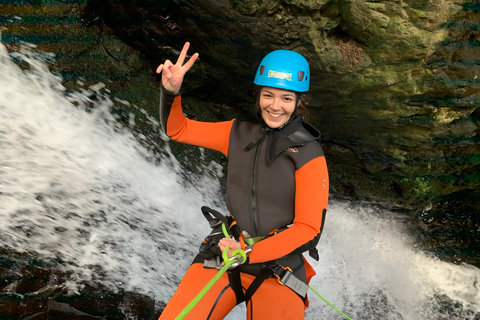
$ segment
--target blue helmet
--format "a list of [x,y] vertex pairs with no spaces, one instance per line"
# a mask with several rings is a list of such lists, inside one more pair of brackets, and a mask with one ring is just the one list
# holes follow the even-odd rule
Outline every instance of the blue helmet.
[[254,82],[256,85],[272,87],[290,90],[297,92],[305,92],[309,90],[310,76],[309,66],[307,60],[300,54],[293,51],[285,50],[277,50],[271,52],[264,57],[260,64],[255,76]]

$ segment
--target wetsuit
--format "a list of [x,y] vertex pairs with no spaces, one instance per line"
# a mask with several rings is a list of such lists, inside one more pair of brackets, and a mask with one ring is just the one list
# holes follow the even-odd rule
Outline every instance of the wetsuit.
[[[248,264],[239,267],[242,289],[246,291],[264,263],[273,263],[292,268],[296,277],[307,282],[306,268],[312,270],[301,254],[309,243],[312,247],[318,242],[328,202],[328,174],[324,154],[318,142],[319,132],[297,117],[279,129],[272,129],[260,124],[252,124],[235,120],[213,123],[200,122],[185,118],[181,105],[181,97],[162,90],[160,114],[160,121],[165,132],[173,140],[219,151],[228,157],[227,197],[227,209],[236,219],[240,229],[248,232],[252,237],[265,236],[276,229],[280,231],[256,244],[248,258]],[[304,301],[293,291],[270,278],[265,280],[247,302],[247,319],[277,319],[281,318],[304,319]],[[185,276],[176,292],[165,309],[160,319],[174,319],[215,274],[217,270],[204,268],[201,257],[197,257]],[[190,313],[186,319],[222,319],[237,303],[237,298],[226,273]]]

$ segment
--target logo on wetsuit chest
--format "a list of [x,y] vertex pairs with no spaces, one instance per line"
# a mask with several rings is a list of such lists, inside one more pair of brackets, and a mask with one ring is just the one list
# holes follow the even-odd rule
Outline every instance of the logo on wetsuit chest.
[[294,153],[298,153],[298,149],[294,147],[290,147],[286,149],[286,151]]

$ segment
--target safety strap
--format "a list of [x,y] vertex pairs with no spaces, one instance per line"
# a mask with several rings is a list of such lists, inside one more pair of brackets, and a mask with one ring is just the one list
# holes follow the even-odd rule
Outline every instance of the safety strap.
[[[249,303],[248,302],[264,281],[269,278],[276,278],[278,283],[286,286],[292,290],[296,293],[303,299],[305,299],[309,286],[294,275],[290,268],[277,265],[272,267],[268,266],[264,268],[251,284],[245,293],[245,302]],[[232,287],[235,291],[235,287],[232,283]]]
[[304,299],[308,291],[309,287],[307,284],[295,277],[291,269],[287,267],[277,266],[274,270],[274,276],[276,277],[279,284],[284,285],[288,287],[295,292]]
[[245,296],[243,292],[242,287],[240,273],[238,268],[234,268],[236,269],[232,269],[227,272],[230,285],[235,294],[236,298],[236,303],[237,305],[245,301]]
[[267,267],[261,271],[261,272],[254,280],[246,291],[245,294],[245,302],[248,303],[252,297],[253,295],[258,289],[263,282],[268,278],[272,277],[272,270]]
[[249,237],[245,237],[245,232],[241,232],[243,233],[240,233],[240,239],[239,239],[243,250],[245,245],[252,246],[257,243],[263,240],[266,237],[253,237],[255,238]]

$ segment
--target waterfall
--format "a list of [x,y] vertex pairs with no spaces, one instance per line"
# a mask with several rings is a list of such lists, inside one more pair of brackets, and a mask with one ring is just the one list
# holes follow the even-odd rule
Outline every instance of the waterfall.
[[[114,103],[129,103],[113,99],[104,83],[71,92],[63,87],[61,77],[49,71],[48,65],[56,60],[54,55],[36,50],[33,45],[24,44],[22,51],[11,53],[0,43],[0,243],[2,247],[37,255],[44,260],[69,262],[57,264],[59,268],[72,273],[65,285],[74,295],[86,283],[101,284],[113,291],[123,289],[150,295],[157,301],[168,301],[198,249],[200,242],[210,229],[200,212],[201,205],[208,205],[226,213],[217,196],[221,191],[217,164],[198,161],[205,167],[204,174],[186,177],[181,165],[170,152],[166,142],[162,153],[156,153],[144,147],[128,127],[121,125],[110,111]],[[320,262],[310,261],[317,273],[311,284],[325,299],[354,319],[473,319],[480,315],[480,270],[468,264],[457,265],[442,261],[416,247],[398,215],[366,205],[332,201],[327,216],[325,229],[319,244]],[[340,315],[310,291],[306,319],[343,319]],[[228,319],[244,319],[243,307],[239,306],[229,315]],[[150,119],[152,127],[158,126],[154,119]],[[22,69],[14,61],[21,61]]]

